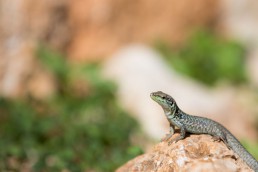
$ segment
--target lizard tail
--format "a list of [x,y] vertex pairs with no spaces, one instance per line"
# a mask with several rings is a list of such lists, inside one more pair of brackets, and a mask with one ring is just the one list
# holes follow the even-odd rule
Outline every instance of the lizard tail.
[[256,159],[244,148],[241,144],[232,134],[228,132],[228,134],[226,134],[226,137],[228,145],[246,164],[252,169],[256,172],[258,172],[258,163]]

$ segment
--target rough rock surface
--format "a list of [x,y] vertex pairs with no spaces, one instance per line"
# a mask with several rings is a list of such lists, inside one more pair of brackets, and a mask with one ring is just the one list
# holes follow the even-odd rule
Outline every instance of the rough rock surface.
[[[131,160],[116,170],[116,172],[131,172],[129,171],[137,172],[141,171],[142,172],[149,172],[153,171],[160,172],[176,171],[189,172],[205,172],[203,171],[216,172],[220,171],[227,172],[247,172],[252,171],[233,151],[228,149],[226,145],[221,141],[216,141],[209,135],[191,135],[184,139],[177,142],[178,143],[172,143],[169,147],[167,141],[160,142],[160,143],[153,147],[153,149],[147,153],[139,156]],[[171,139],[175,138],[179,134],[175,134]]]

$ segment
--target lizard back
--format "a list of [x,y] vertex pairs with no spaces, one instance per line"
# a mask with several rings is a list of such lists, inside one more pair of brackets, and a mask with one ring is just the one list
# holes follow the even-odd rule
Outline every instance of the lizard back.
[[253,169],[257,172],[258,172],[258,163],[256,159],[249,153],[235,137],[233,134],[222,125],[217,122],[207,118],[203,117],[196,116],[190,115],[185,113],[179,109],[175,114],[174,118],[170,119],[172,124],[173,123],[175,122],[172,120],[177,120],[181,122],[185,127],[187,132],[191,133],[200,134],[209,134],[216,137],[220,138],[227,146],[227,147],[231,149],[245,162]]

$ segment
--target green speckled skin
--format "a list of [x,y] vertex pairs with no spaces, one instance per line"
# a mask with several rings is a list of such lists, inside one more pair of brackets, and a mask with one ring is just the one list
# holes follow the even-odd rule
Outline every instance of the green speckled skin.
[[[177,141],[185,138],[185,134],[186,132],[198,134],[209,134],[213,136],[218,139],[220,139],[226,144],[228,148],[232,149],[248,166],[256,172],[258,172],[258,163],[256,160],[227,129],[220,124],[210,119],[202,117],[190,115],[185,113],[179,109],[174,99],[170,96],[160,91],[151,93],[151,98],[155,101],[160,105],[161,105],[169,122],[171,127],[177,126],[180,130],[180,136],[173,140],[169,142],[170,145],[173,141],[177,142]],[[168,136],[171,137],[172,135]]]

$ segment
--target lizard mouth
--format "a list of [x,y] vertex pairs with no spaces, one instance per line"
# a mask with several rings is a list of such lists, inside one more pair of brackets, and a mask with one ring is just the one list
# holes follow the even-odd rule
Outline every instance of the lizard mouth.
[[157,99],[157,97],[155,93],[156,92],[152,92],[150,95],[150,96],[155,102]]
[[159,92],[152,92],[150,95],[151,99],[160,104],[162,101],[159,95],[157,93]]

